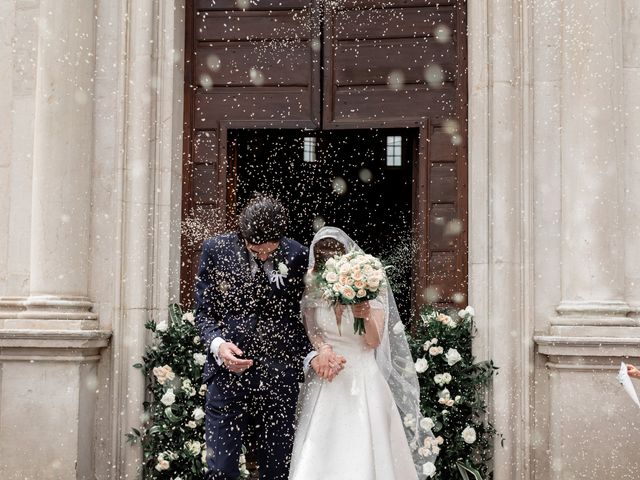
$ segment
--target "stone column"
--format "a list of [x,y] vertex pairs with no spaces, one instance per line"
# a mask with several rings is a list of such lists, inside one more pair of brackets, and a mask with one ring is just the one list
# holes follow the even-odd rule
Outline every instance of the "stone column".
[[[91,183],[91,169],[93,149],[93,80],[95,60],[95,32],[94,3],[83,0],[60,1],[54,0],[41,0],[39,26],[37,75],[35,101],[32,215],[30,246],[30,296],[26,303],[27,311],[21,314],[16,326],[22,328],[73,328],[88,329],[97,327],[96,316],[89,312],[91,305],[87,297],[88,279]],[[15,326],[5,321],[7,327]]]
[[560,317],[554,320],[554,325],[631,325],[633,321],[626,318],[629,308],[624,299],[624,251],[620,183],[622,179],[622,61],[621,18],[620,1],[598,0],[587,2],[580,0],[567,0],[561,3],[563,21],[562,36],[562,80],[561,84],[562,154],[562,300],[557,309]]
[[107,346],[111,332],[100,331],[88,297],[88,279],[91,196],[91,167],[93,159],[93,84],[95,49],[95,8],[93,0],[40,0],[35,103],[32,205],[30,247],[30,296],[25,300],[17,299],[0,303],[0,448],[0,478],[9,480],[22,478],[55,479],[96,479],[94,461],[96,393],[98,389],[97,372],[103,349]]
[[623,0],[623,65],[624,87],[624,116],[625,120],[624,141],[625,162],[624,179],[624,195],[625,207],[624,212],[625,240],[626,288],[626,299],[636,317],[640,315],[640,250],[637,245],[640,234],[640,197],[637,190],[640,185],[640,111],[638,107],[640,103],[640,4],[632,0]]

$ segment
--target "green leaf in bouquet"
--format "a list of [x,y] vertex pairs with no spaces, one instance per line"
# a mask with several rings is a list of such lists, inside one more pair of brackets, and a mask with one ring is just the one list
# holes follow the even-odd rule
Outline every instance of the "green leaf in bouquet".
[[183,313],[180,304],[176,303],[169,305],[169,313],[172,324],[176,325],[177,324],[182,320],[182,317]]
[[[474,468],[468,465],[466,465],[461,462],[457,462],[457,467],[463,480],[483,480],[479,471]],[[471,473],[472,477],[469,476]]]

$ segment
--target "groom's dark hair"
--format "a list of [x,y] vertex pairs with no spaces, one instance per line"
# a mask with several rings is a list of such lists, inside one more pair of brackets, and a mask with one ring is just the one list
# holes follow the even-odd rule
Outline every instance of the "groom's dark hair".
[[239,215],[239,232],[242,238],[252,244],[260,244],[280,241],[285,234],[288,222],[286,209],[276,198],[259,193],[254,195]]

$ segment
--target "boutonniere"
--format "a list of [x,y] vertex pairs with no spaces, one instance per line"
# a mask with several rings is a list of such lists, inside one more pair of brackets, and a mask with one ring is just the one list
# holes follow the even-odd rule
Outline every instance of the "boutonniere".
[[271,278],[271,282],[275,284],[278,289],[284,286],[284,279],[287,278],[289,270],[286,264],[280,261],[277,266],[277,270],[272,271]]

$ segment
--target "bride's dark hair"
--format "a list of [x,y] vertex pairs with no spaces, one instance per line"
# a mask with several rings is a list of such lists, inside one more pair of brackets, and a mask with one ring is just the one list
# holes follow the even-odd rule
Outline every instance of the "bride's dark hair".
[[314,266],[314,271],[316,271],[320,268],[322,268],[326,261],[330,258],[337,255],[341,255],[346,253],[345,248],[339,241],[333,238],[323,238],[316,243],[313,250],[315,263]]

